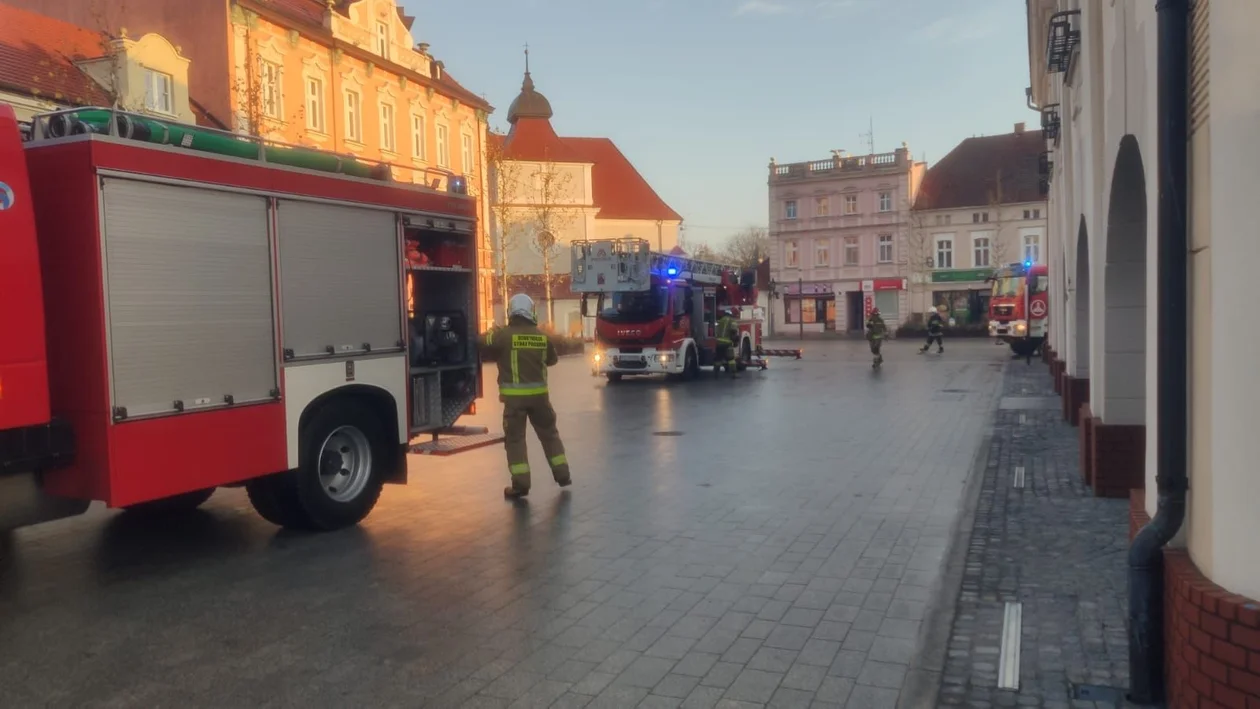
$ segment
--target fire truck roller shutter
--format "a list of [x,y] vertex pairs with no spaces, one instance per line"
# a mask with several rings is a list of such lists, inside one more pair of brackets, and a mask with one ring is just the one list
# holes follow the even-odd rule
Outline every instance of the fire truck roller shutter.
[[127,409],[128,416],[175,412],[174,402],[182,400],[189,411],[203,404],[222,405],[227,395],[237,404],[270,399],[276,382],[268,208],[265,198],[197,188],[155,184],[132,180],[107,178],[103,181],[104,247],[113,405]]
[[393,212],[301,201],[279,200],[278,207],[283,336],[283,347],[297,358],[327,356],[328,346],[341,353],[359,352],[366,343],[374,352],[396,349],[402,337],[401,267],[396,216]]

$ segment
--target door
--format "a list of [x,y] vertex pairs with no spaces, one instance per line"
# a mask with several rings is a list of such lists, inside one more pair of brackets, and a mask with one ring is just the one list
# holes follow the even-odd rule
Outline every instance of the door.
[[846,294],[847,308],[847,331],[852,332],[861,332],[864,328],[864,313],[863,302],[864,294],[861,292],[850,292]]
[[899,298],[899,291],[891,290],[886,291],[879,291],[875,293],[875,305],[879,310],[885,323],[891,328],[895,328],[900,321],[898,312]]

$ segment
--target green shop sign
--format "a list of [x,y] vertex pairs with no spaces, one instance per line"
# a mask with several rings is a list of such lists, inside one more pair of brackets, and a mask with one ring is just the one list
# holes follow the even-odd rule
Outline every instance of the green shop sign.
[[952,282],[981,282],[987,280],[995,271],[991,268],[984,269],[970,269],[948,270],[933,271],[931,275],[931,279],[933,283]]

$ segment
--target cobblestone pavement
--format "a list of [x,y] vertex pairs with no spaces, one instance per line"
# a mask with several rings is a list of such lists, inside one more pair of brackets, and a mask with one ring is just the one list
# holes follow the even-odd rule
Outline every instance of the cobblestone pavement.
[[[99,509],[80,518],[21,531],[0,550],[0,707],[601,707],[890,707],[923,699],[917,660],[970,474],[999,396],[1005,352],[984,341],[948,343],[945,356],[915,356],[916,342],[890,342],[883,370],[872,371],[863,342],[806,343],[806,358],[732,381],[708,379],[684,385],[632,380],[613,387],[589,376],[583,359],[566,359],[550,377],[576,484],[562,494],[542,475],[527,503],[505,503],[500,492],[507,480],[501,449],[483,449],[449,459],[415,458],[410,486],[387,488],[379,507],[360,528],[312,537],[280,532],[253,515],[239,490],[220,490],[200,513],[158,524]],[[483,400],[480,418],[494,420],[498,404]]]
[[[1018,362],[1008,368],[965,564],[965,570],[948,651],[940,697],[941,706],[994,707],[1113,707],[1114,702],[1077,698],[1078,685],[1097,696],[1110,693],[1119,702],[1128,686],[1126,620],[1127,501],[1094,498],[1079,476],[1078,430],[1063,422],[1046,368],[1035,361],[1030,367]],[[1018,691],[997,689],[1005,607],[1008,602],[1021,603],[1022,625]],[[1020,468],[1024,472],[1023,488],[1015,487]]]

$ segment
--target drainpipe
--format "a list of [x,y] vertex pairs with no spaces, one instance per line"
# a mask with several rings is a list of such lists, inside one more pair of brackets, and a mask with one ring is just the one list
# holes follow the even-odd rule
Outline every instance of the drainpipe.
[[1154,518],[1138,532],[1129,550],[1129,597],[1130,701],[1143,705],[1163,701],[1165,690],[1164,580],[1162,547],[1176,535],[1184,521],[1187,489],[1188,388],[1187,311],[1188,278],[1186,256],[1188,250],[1187,201],[1189,0],[1157,0],[1158,38],[1158,121],[1157,332],[1157,509]]

